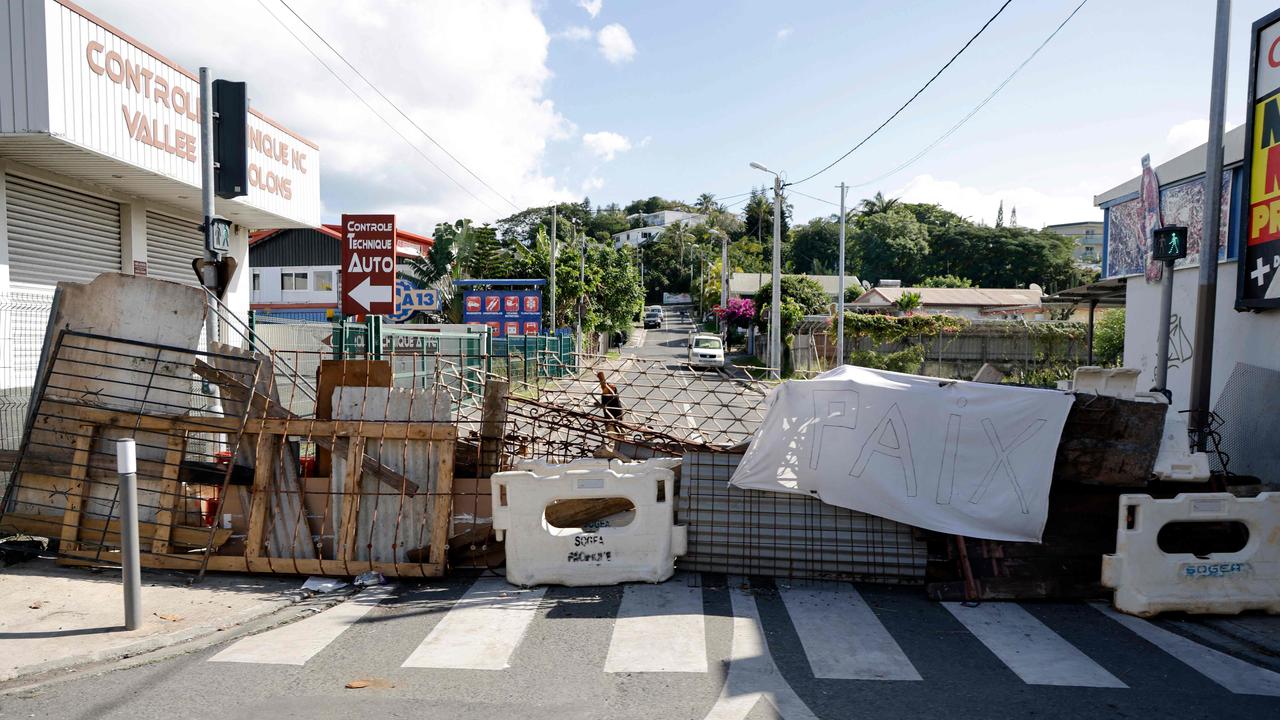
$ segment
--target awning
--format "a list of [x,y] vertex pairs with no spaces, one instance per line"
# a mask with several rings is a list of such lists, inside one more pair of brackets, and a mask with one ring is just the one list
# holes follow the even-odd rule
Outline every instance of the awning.
[[1126,302],[1126,286],[1127,278],[1119,277],[1107,279],[1044,296],[1042,302],[1046,304],[1082,304],[1099,307],[1123,307]]

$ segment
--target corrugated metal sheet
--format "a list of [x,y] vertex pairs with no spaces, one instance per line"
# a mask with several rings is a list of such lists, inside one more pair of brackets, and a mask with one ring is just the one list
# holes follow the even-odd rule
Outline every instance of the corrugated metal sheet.
[[59,187],[12,175],[6,175],[7,225],[11,282],[35,285],[51,286],[62,280],[88,282],[101,273],[121,271],[121,234],[119,206],[115,203]]
[[148,276],[195,286],[199,285],[192,267],[192,260],[204,256],[204,241],[199,222],[148,211],[146,215],[146,228]]
[[255,268],[270,267],[302,267],[335,266],[341,265],[341,249],[339,240],[317,230],[309,229],[286,229],[258,242],[250,248],[249,260],[250,266]]
[[5,57],[6,61],[0,68],[0,132],[23,132],[47,127],[48,121],[47,89],[45,85],[44,30],[43,4],[11,0],[0,7],[0,37],[6,50]]
[[689,552],[677,562],[685,570],[806,579],[855,579],[865,581],[911,584],[923,583],[927,551],[924,542],[916,539],[910,526],[831,505],[796,494],[743,490],[727,484],[742,455],[738,453],[694,453],[684,455],[678,501],[678,521],[688,526]]

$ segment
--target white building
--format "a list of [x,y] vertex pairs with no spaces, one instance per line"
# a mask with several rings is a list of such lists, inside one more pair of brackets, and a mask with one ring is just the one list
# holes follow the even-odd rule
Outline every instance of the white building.
[[[761,273],[733,272],[730,277],[728,294],[731,298],[752,297],[764,286],[770,283],[772,277],[771,273]],[[831,301],[835,301],[839,293],[839,275],[811,275],[803,274],[799,276],[808,278],[818,283]],[[845,275],[845,289],[847,295],[852,289],[861,292],[862,288],[860,280],[855,276]],[[790,273],[784,275],[795,275]]]
[[1080,221],[1046,226],[1042,229],[1073,239],[1073,258],[1079,265],[1095,269],[1099,268],[1101,263],[1104,226],[1103,221]]
[[707,220],[707,216],[699,213],[671,210],[665,210],[652,213],[634,214],[626,218],[632,224],[639,224],[639,227],[612,235],[616,247],[627,245],[638,246],[657,237],[666,227],[678,222],[682,223],[686,226],[695,226],[701,224]]
[[[1234,308],[1240,279],[1238,265],[1242,228],[1249,220],[1242,196],[1245,129],[1239,126],[1224,135],[1223,214],[1216,297],[1210,407],[1221,416],[1225,424],[1219,429],[1233,472],[1273,479],[1280,459],[1280,418],[1275,399],[1280,396],[1280,311],[1239,312]],[[1150,249],[1141,232],[1140,175],[1125,182],[1096,196],[1093,201],[1105,212],[1103,279],[1112,283],[1123,283],[1126,309],[1124,365],[1142,370],[1138,387],[1144,390],[1154,385],[1161,284],[1146,277]],[[1200,252],[1206,148],[1205,144],[1155,167],[1159,190],[1159,203],[1164,224],[1188,226],[1188,258],[1177,262],[1174,274],[1168,378],[1174,410],[1189,410]],[[1254,282],[1257,268],[1248,267],[1243,274],[1246,282]]]
[[[190,260],[203,255],[198,75],[67,0],[7,0],[0,15],[0,40],[7,50],[0,58],[0,295],[22,294],[48,297],[59,280],[87,281],[104,272],[138,273],[197,286]],[[232,310],[245,314],[249,307],[248,237],[251,229],[319,226],[321,209],[319,190],[320,154],[316,145],[251,108],[249,119],[249,194],[233,200],[216,199],[216,212],[232,221],[231,252],[239,267],[224,298]]]

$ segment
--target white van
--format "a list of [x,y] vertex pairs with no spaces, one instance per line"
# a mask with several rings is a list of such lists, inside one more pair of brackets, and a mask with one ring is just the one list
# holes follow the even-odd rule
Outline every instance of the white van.
[[687,356],[687,363],[694,367],[723,367],[725,363],[723,343],[718,335],[707,333],[691,333],[689,337]]

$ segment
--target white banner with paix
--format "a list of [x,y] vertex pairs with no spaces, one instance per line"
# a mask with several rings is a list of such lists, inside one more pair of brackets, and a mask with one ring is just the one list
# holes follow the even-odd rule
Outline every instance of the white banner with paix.
[[816,497],[827,503],[937,531],[984,539],[1039,542],[1047,516],[1049,492],[1058,442],[1074,397],[1063,392],[939,379],[843,365],[812,380],[787,382],[772,390],[767,413],[730,483],[748,489],[799,493]]

